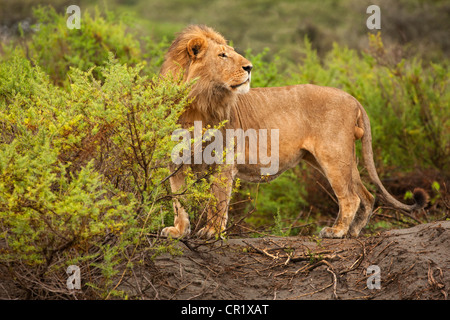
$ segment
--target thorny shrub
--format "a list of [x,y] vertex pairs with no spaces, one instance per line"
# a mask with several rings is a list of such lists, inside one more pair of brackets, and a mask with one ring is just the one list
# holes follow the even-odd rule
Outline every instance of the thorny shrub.
[[[170,201],[171,195],[167,181],[169,174],[170,152],[175,142],[171,141],[171,133],[178,128],[177,119],[189,102],[187,96],[190,86],[177,79],[148,78],[139,74],[143,66],[128,67],[119,63],[110,55],[108,64],[99,70],[104,82],[93,78],[93,68],[86,72],[74,68],[69,72],[70,89],[65,91],[52,84],[48,76],[38,67],[33,67],[18,49],[13,56],[0,64],[0,235],[1,251],[0,262],[6,266],[22,288],[28,291],[29,296],[42,296],[42,291],[65,294],[65,269],[74,263],[84,270],[84,279],[90,279],[86,274],[100,273],[102,276],[86,283],[94,293],[104,297],[118,293],[113,280],[118,271],[115,267],[130,259],[128,254],[135,252],[147,234],[160,231],[164,217],[169,220],[172,213]],[[207,191],[206,186],[200,191],[188,183],[191,193]]]

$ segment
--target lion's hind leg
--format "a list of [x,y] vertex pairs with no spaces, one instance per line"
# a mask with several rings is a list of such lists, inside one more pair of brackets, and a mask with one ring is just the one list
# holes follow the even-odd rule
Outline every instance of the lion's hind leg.
[[343,238],[347,233],[358,209],[360,204],[360,199],[354,191],[344,185],[344,187],[334,185],[333,190],[334,190],[339,202],[339,210],[338,215],[333,226],[331,227],[325,227],[320,231],[320,236],[324,238]]
[[343,238],[347,233],[358,209],[360,204],[360,199],[354,187],[352,179],[352,170],[353,150],[341,150],[337,150],[328,144],[324,149],[316,148],[314,156],[319,164],[324,174],[328,180],[338,200],[339,206],[339,212],[334,224],[332,227],[325,227],[320,231],[320,236],[326,238]]
[[326,227],[321,230],[320,236],[328,238],[341,238],[346,235],[346,234],[359,206],[360,201],[357,194],[353,190],[351,174],[346,168],[336,166],[333,161],[327,161],[323,159],[320,164],[311,152],[307,152],[303,158],[303,160],[307,162],[326,177],[331,185],[339,201],[339,211],[338,216],[333,227]]
[[375,202],[374,196],[366,189],[361,180],[359,172],[357,168],[356,162],[354,162],[354,166],[352,171],[353,177],[353,183],[356,191],[358,195],[361,200],[364,210],[358,211],[350,227],[349,234],[353,237],[357,237],[362,229],[367,225],[369,219],[373,212],[374,200]]

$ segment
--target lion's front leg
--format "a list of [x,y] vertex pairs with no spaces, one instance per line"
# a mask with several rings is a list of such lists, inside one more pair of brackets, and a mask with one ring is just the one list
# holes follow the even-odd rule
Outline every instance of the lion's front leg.
[[190,227],[189,216],[181,205],[178,200],[174,200],[173,205],[175,213],[174,223],[174,227],[166,227],[161,231],[161,235],[163,236],[175,238],[180,238],[186,236],[190,234]]
[[[174,227],[167,227],[162,230],[161,235],[174,238],[179,238],[190,234],[190,227],[189,216],[180,203],[176,198],[173,202],[174,214],[175,212],[174,221]],[[182,186],[185,178],[184,173],[181,171],[175,174],[169,179],[171,187],[172,192],[177,192]]]
[[228,165],[222,167],[220,172],[213,176],[214,181],[211,186],[211,191],[215,197],[215,203],[207,208],[207,218],[206,225],[196,234],[200,237],[209,239],[215,237],[216,235],[221,236],[222,233],[226,228],[228,217],[228,207],[231,196],[234,178],[235,178],[237,171],[235,166]]

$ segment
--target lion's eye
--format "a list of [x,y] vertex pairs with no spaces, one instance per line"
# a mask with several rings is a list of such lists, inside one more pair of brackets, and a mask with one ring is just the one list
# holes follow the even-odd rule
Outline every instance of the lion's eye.
[[219,57],[227,58],[225,57],[227,57],[226,53],[222,52],[223,53],[219,53]]

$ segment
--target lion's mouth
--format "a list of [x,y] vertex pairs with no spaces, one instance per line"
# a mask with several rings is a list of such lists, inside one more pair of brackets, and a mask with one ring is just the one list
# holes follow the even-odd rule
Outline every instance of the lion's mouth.
[[245,81],[239,84],[235,85],[233,85],[229,86],[233,89],[235,89],[247,83],[249,83],[250,79],[249,76]]

